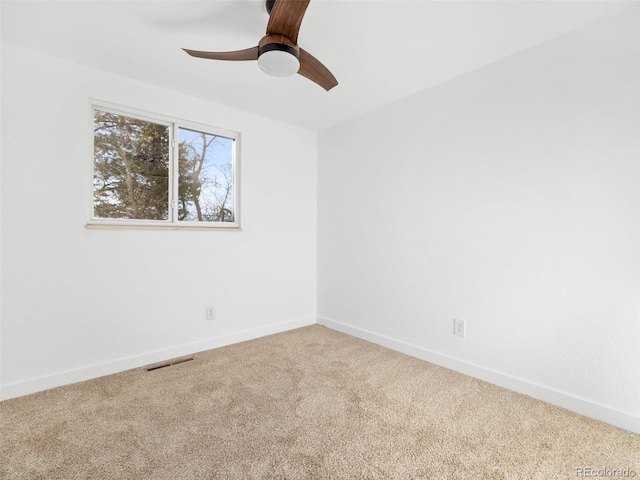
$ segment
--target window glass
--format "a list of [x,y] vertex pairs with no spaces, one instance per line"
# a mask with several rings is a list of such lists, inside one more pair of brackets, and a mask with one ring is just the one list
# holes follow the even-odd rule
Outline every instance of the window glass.
[[185,221],[234,222],[233,191],[233,139],[226,138],[221,136],[180,128],[179,133],[179,169],[178,192],[178,220]]
[[93,188],[94,216],[99,218],[167,220],[169,215],[169,127],[129,117],[95,110],[94,115],[94,167]]

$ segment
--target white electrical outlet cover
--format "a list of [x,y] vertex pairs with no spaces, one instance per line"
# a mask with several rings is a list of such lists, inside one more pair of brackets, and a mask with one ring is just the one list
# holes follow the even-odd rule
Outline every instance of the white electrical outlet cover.
[[466,324],[464,320],[454,319],[454,335],[464,337],[466,332]]

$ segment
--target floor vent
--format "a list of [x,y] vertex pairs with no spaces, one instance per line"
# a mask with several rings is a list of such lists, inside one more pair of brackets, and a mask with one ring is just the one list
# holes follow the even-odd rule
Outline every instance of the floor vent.
[[160,364],[151,366],[145,368],[147,372],[148,372],[168,367],[180,364],[187,362],[192,361],[196,358],[194,357],[187,357],[189,358],[184,358],[178,359]]

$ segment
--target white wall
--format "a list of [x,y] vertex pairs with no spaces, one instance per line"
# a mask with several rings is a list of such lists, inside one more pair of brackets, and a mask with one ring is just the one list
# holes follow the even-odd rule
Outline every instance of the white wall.
[[[319,134],[318,166],[318,313],[320,322],[610,422],[640,432],[640,47],[638,9],[521,53]],[[453,336],[453,317],[467,321],[467,338]]]
[[[315,322],[316,302],[316,133],[5,44],[2,48],[2,339],[1,349],[3,394],[4,398],[111,372]],[[91,125],[89,97],[241,132],[241,231],[159,231],[86,229],[91,191]],[[205,322],[205,306],[215,305],[217,320]]]

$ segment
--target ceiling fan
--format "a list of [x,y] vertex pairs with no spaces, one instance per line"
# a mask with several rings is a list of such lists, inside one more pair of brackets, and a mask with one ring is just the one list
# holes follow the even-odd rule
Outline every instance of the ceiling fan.
[[257,60],[259,66],[265,73],[279,77],[289,76],[298,73],[319,85],[328,91],[339,84],[332,73],[317,59],[297,45],[298,34],[306,9],[311,0],[266,0],[266,7],[270,17],[267,25],[266,34],[260,41],[258,46],[242,50],[226,52],[208,52],[183,49],[188,54],[195,57],[217,60],[244,61]]

